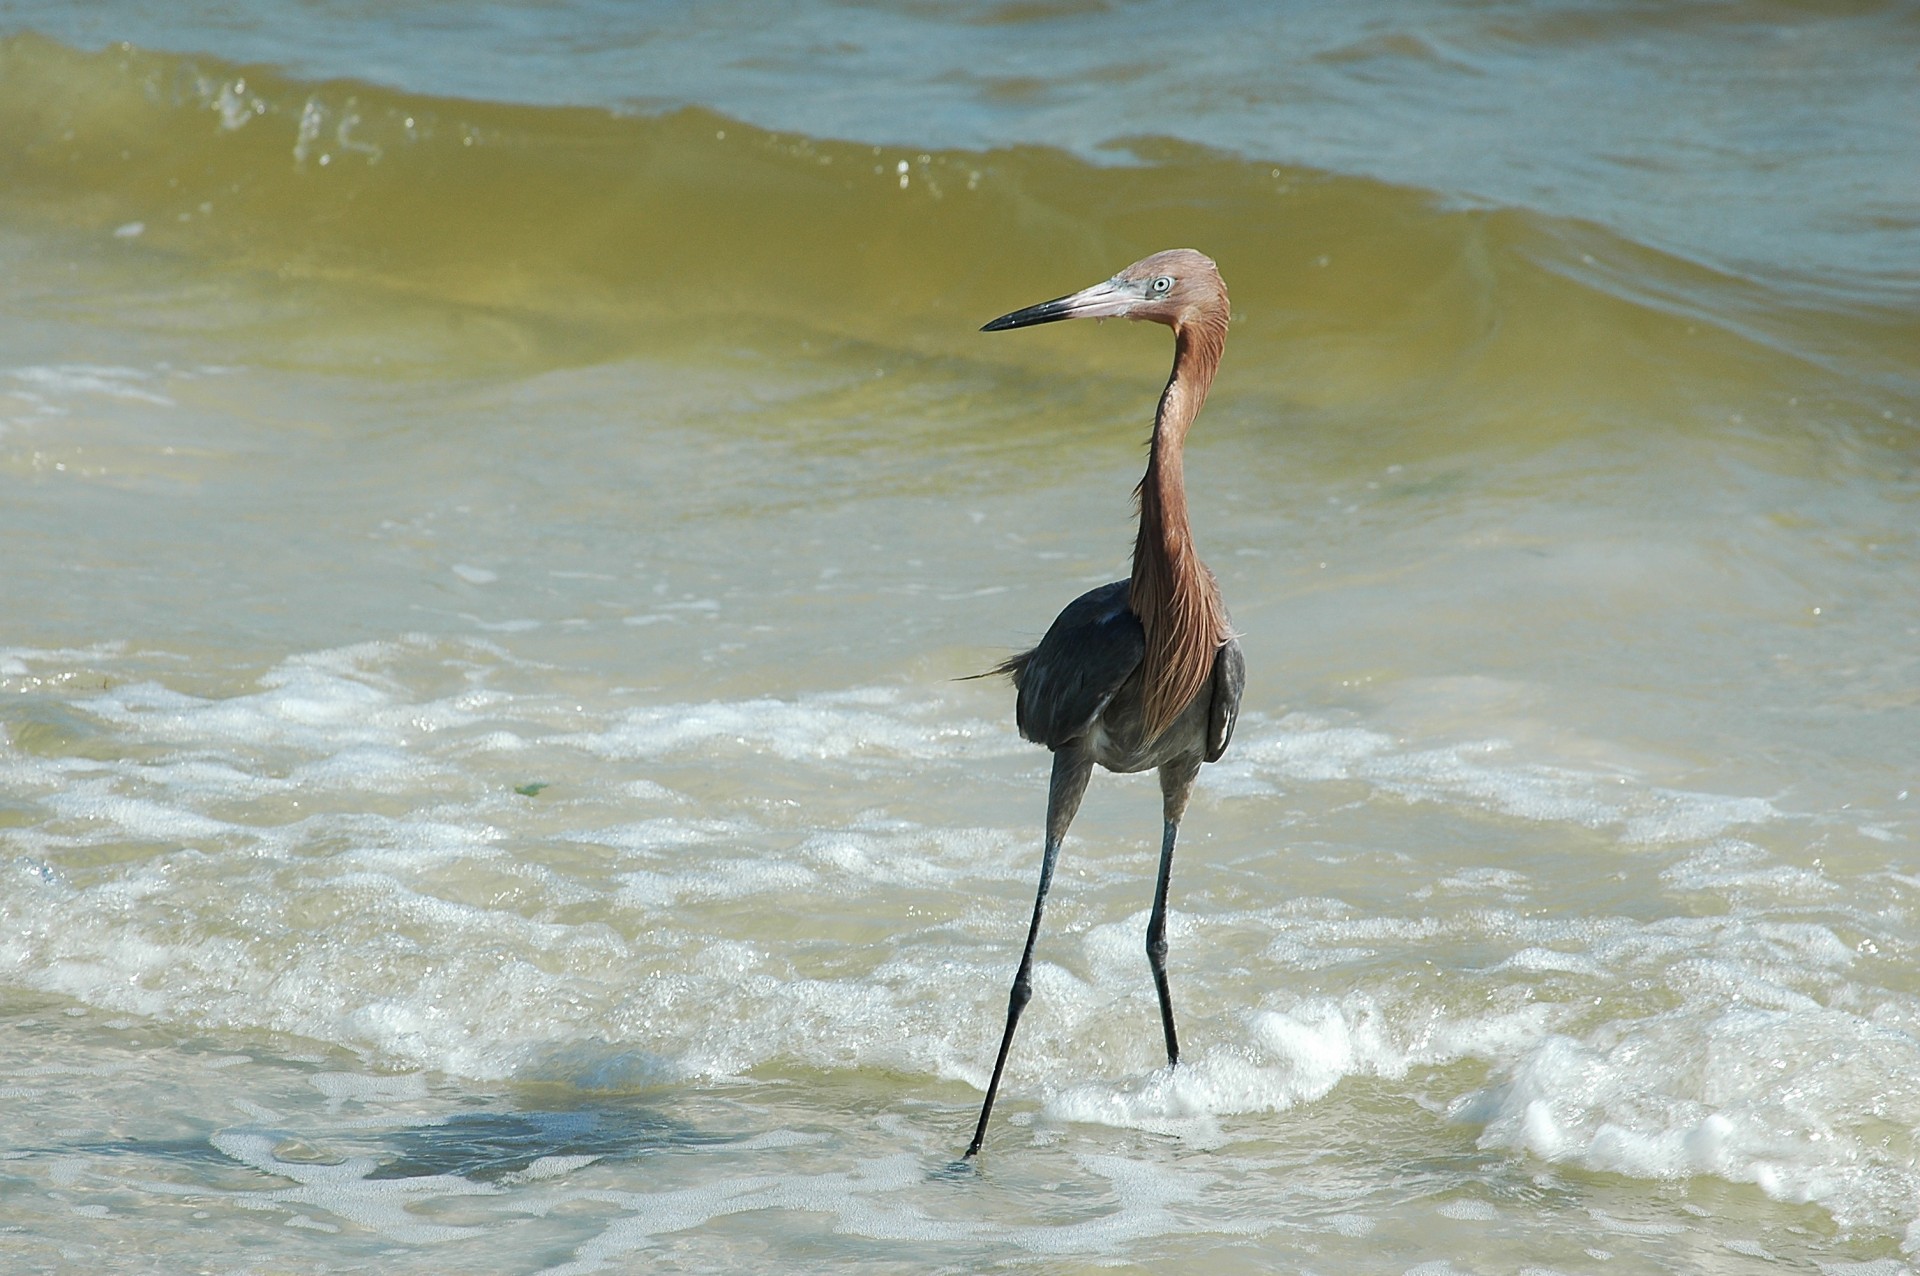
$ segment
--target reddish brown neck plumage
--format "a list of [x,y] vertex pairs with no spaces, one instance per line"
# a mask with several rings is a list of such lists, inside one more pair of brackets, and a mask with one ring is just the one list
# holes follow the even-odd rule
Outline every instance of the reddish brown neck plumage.
[[1217,307],[1208,307],[1175,327],[1176,351],[1172,373],[1158,407],[1147,470],[1137,490],[1140,517],[1130,587],[1130,606],[1142,622],[1146,637],[1144,708],[1147,738],[1157,737],[1199,693],[1209,678],[1217,649],[1232,636],[1213,574],[1199,558],[1190,530],[1183,474],[1183,447],[1186,436],[1203,403],[1224,349],[1228,314],[1224,296]]

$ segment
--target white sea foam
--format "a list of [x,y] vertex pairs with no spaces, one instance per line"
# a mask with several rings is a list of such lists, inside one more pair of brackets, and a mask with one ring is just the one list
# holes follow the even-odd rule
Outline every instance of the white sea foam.
[[1920,1062],[1920,1046],[1910,1034],[1881,1028],[1854,1015],[1809,1005],[1774,1010],[1698,1004],[1580,1038],[1547,1033],[1520,1055],[1503,1084],[1462,1099],[1455,1108],[1460,1118],[1484,1125],[1481,1145],[1525,1151],[1545,1159],[1644,1178],[1677,1178],[1703,1173],[1754,1184],[1776,1200],[1823,1205],[1843,1227],[1901,1212],[1914,1183],[1883,1143],[1883,1122],[1920,1113],[1920,1090],[1910,1080]]
[[561,741],[605,757],[627,760],[654,758],[698,748],[772,755],[786,760],[831,761],[867,756],[942,760],[980,752],[980,736],[987,735],[978,724],[930,720],[931,703],[907,703],[896,692],[874,689],[786,700],[766,698],[729,703],[675,704],[633,710],[608,729],[565,736]]
[[390,1103],[399,1100],[419,1100],[427,1095],[426,1079],[418,1073],[374,1074],[335,1071],[318,1073],[309,1078],[309,1083],[327,1098],[330,1111],[337,1111],[345,1105],[371,1102]]
[[[632,1192],[566,1190],[553,1193],[547,1209],[585,1200],[618,1209],[622,1215],[575,1249],[567,1260],[541,1270],[543,1276],[573,1276],[632,1267],[634,1256],[661,1245],[663,1239],[735,1214],[763,1210],[784,1210],[830,1218],[835,1232],[872,1241],[921,1245],[991,1239],[1031,1255],[1119,1256],[1143,1242],[1184,1231],[1185,1214],[1217,1179],[1206,1172],[1174,1173],[1127,1158],[1097,1155],[1076,1156],[1076,1164],[1112,1204],[1094,1217],[1067,1222],[1008,1225],[974,1217],[936,1215],[927,1209],[925,1164],[916,1156],[903,1153],[863,1160],[851,1169],[784,1176],[737,1177],[675,1190]],[[1259,1235],[1281,1225],[1276,1219],[1236,1219],[1220,1225],[1227,1235]]]
[[1709,838],[1736,826],[1766,823],[1779,815],[1766,799],[1681,792],[1629,783],[1627,777],[1527,761],[1506,741],[1489,740],[1409,748],[1388,734],[1357,727],[1333,726],[1309,716],[1293,714],[1270,727],[1244,722],[1232,754],[1203,774],[1207,783],[1227,795],[1266,795],[1285,785],[1357,780],[1403,800],[1466,806],[1526,820],[1597,828],[1620,826],[1626,842],[1663,845]]
[[[935,694],[888,689],[636,707],[505,688],[515,669],[488,647],[405,640],[292,657],[237,695],[195,696],[146,675],[61,699],[93,757],[0,745],[0,778],[37,816],[10,830],[0,901],[0,979],[108,1010],[209,1027],[285,1032],[352,1049],[383,1070],[425,1068],[473,1078],[542,1077],[589,1087],[737,1077],[774,1063],[984,1083],[1032,883],[1031,805],[1002,810],[1008,784],[1026,793],[1040,764],[1005,725],[975,721]],[[1319,1105],[1354,1078],[1431,1090],[1437,1071],[1474,1060],[1475,1090],[1450,1098],[1485,1147],[1646,1179],[1710,1173],[1864,1226],[1906,1226],[1920,1181],[1872,1131],[1877,1120],[1920,1126],[1920,1008],[1876,971],[1860,940],[1912,900],[1900,874],[1850,880],[1768,844],[1788,821],[1767,801],[1663,790],[1622,776],[1535,765],[1483,744],[1409,746],[1377,730],[1253,720],[1197,803],[1195,829],[1228,830],[1229,873],[1190,837],[1170,924],[1185,1060],[1163,1070],[1144,963],[1138,854],[1077,837],[1064,863],[1007,1086],[1008,1118],[1038,1100],[1037,1139],[1067,1122],[1146,1130],[1225,1148],[1249,1121]],[[1422,850],[1394,907],[1347,903],[1338,878],[1297,899],[1271,888],[1296,864],[1288,793],[1358,780],[1390,803],[1442,803],[1473,818],[1579,828],[1595,875],[1649,859],[1637,917],[1569,902],[1557,866],[1459,848]],[[669,1223],[792,1198],[738,1183],[696,1196],[621,1200],[628,1217],[569,1260],[585,1271],[652,1242]],[[288,1207],[410,1236],[394,1190],[346,1173],[295,1180]],[[911,1235],[952,1225],[875,1206],[875,1181],[814,1184],[810,1200],[860,1235]],[[6,652],[6,676],[39,688],[63,666],[110,667],[133,656],[103,648],[82,653]],[[1107,1252],[1100,1237],[1037,1230],[1018,1243],[1035,1252]],[[1164,1220],[1146,1187],[1112,1236],[1152,1236]],[[711,778],[773,761],[788,774],[773,795]],[[277,1175],[269,1149],[237,1135],[228,1154]],[[343,1082],[326,1094],[335,1107],[382,1095]],[[860,796],[823,821],[810,794]],[[513,791],[532,779],[562,781],[534,800]],[[930,794],[962,818],[927,822]]]
[[845,829],[812,834],[794,850],[797,855],[835,872],[838,882],[850,890],[868,889],[873,884],[901,886],[956,886],[988,876],[1027,878],[1030,872],[1031,837],[1002,830],[979,828],[932,828],[894,820],[881,827]]
[[477,1234],[474,1227],[427,1223],[406,1208],[410,1199],[492,1195],[499,1189],[452,1176],[424,1176],[393,1179],[369,1178],[377,1163],[370,1157],[356,1157],[334,1164],[283,1160],[276,1155],[272,1136],[248,1129],[217,1132],[209,1141],[214,1149],[238,1163],[268,1175],[293,1182],[294,1187],[239,1194],[239,1199],[271,1207],[300,1206],[316,1209],[367,1228],[394,1241],[411,1244],[440,1244]]
[[1387,1006],[1362,993],[1339,999],[1316,998],[1298,1002],[1289,1010],[1261,1010],[1247,1014],[1243,1032],[1229,1044],[1184,1053],[1181,1066],[1131,1083],[1089,1082],[1069,1086],[1048,1099],[1047,1111],[1060,1119],[1093,1122],[1181,1135],[1207,1142],[1216,1140],[1218,1117],[1260,1112],[1282,1112],[1323,1098],[1345,1079],[1361,1076],[1400,1078],[1414,1068],[1442,1064],[1466,1057],[1498,1058],[1517,1043],[1537,1040],[1552,1012],[1539,1006],[1475,1017],[1450,1018],[1412,1007]]
[[88,364],[29,365],[12,369],[6,374],[18,384],[30,387],[39,394],[64,400],[86,395],[95,395],[158,406],[172,406],[173,400],[150,387],[158,379],[154,373],[130,367]]
[[111,824],[127,836],[144,839],[169,841],[214,840],[231,831],[231,825],[177,807],[146,799],[120,796],[110,792],[108,781],[97,781],[46,797],[46,805],[63,819]]
[[1447,1202],[1439,1207],[1437,1212],[1445,1217],[1459,1220],[1480,1222],[1495,1221],[1500,1217],[1498,1209],[1492,1203],[1481,1200],[1457,1200]]

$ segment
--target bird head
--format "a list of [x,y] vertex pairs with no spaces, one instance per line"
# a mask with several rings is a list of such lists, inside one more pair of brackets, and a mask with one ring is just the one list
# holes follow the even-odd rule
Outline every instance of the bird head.
[[981,331],[997,331],[1069,319],[1122,317],[1163,323],[1177,331],[1205,317],[1226,316],[1226,290],[1213,260],[1191,248],[1159,251],[1127,267],[1113,277],[1072,294],[1011,312],[984,325]]

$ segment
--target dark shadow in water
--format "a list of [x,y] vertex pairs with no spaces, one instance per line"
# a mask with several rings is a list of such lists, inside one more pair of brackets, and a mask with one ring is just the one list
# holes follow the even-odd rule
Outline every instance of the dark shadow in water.
[[[525,1170],[543,1157],[590,1157],[600,1160],[627,1161],[658,1153],[731,1143],[737,1136],[703,1132],[653,1110],[606,1105],[554,1110],[461,1113],[437,1121],[385,1131],[321,1136],[315,1144],[343,1160],[356,1154],[376,1161],[368,1180],[396,1180],[449,1175],[486,1183]],[[82,1152],[153,1157],[191,1164],[236,1168],[237,1163],[206,1139],[147,1141],[132,1139],[76,1146]]]
[[138,1155],[170,1161],[234,1168],[238,1163],[204,1139],[184,1138],[169,1140],[151,1140],[129,1139],[75,1145],[71,1148],[43,1148],[34,1150],[42,1155],[58,1155],[70,1151],[114,1155]]
[[383,1161],[368,1177],[379,1181],[451,1174],[485,1183],[529,1168],[538,1158],[588,1156],[603,1160],[629,1160],[659,1152],[732,1142],[731,1136],[704,1133],[651,1110],[606,1106],[553,1111],[466,1113],[432,1124],[401,1129],[378,1136],[378,1150],[398,1154]]

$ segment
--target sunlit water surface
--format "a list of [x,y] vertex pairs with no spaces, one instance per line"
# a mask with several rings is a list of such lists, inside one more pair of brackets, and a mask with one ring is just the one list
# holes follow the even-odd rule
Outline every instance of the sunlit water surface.
[[[1265,8],[1221,6],[1220,93],[1167,97],[1174,9],[804,10],[758,36],[689,16],[642,30],[588,6],[281,11],[257,22],[12,5],[0,56],[0,1144],[0,1264],[19,1271],[1171,1270],[1361,1272],[1904,1270],[1920,1250],[1920,638],[1913,136],[1866,127],[1898,106],[1920,37],[1896,6],[1821,16],[1748,4],[1675,28],[1655,10],[1433,5],[1363,22],[1287,11],[1282,68]],[[1006,686],[964,679],[1034,638],[1074,593],[1123,573],[1146,420],[1169,354],[1163,329],[1109,325],[978,336],[979,322],[1180,242],[1214,253],[1235,292],[1234,338],[1187,461],[1199,541],[1231,604],[1251,672],[1235,747],[1203,776],[1176,861],[1171,964],[1186,1061],[1166,1071],[1142,946],[1159,822],[1151,780],[1098,776],[1069,842],[997,1120],[977,1168],[953,1169],[978,1105],[1033,891],[1047,756],[1016,738]],[[1679,40],[1703,85],[1666,80],[1668,129],[1573,130],[1565,101],[1653,76]],[[1481,157],[1450,175],[1409,132],[1454,90],[1432,134]],[[1036,63],[962,77],[969,48]],[[1726,117],[1802,120],[1763,145]],[[1795,87],[1780,61],[1812,47],[1821,73]]]

